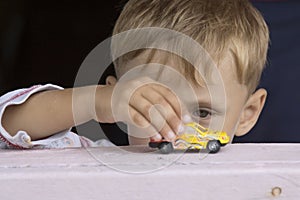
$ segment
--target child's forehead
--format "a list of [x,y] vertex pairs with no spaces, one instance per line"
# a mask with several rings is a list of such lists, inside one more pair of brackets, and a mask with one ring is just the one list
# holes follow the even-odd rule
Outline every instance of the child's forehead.
[[185,78],[188,82],[196,87],[207,87],[207,85],[213,85],[220,84],[220,81],[225,83],[221,83],[226,85],[229,81],[234,84],[239,84],[238,81],[235,64],[231,56],[229,55],[215,62],[211,58],[208,62],[207,58],[199,58],[197,62],[196,66],[193,65],[186,60],[177,55],[161,50],[151,50],[145,50],[140,53],[135,57],[126,62],[124,69],[123,74],[132,69],[138,66],[142,66],[138,71],[138,76],[149,76],[150,74],[154,75],[155,79],[166,80],[176,83],[181,83],[175,80],[177,79],[172,74],[173,72],[169,69],[177,70],[175,71]]

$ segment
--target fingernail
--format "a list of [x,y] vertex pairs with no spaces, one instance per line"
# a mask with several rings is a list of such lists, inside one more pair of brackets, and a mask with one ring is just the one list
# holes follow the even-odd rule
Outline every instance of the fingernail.
[[192,122],[192,118],[188,115],[184,115],[183,118],[183,122],[185,123]]
[[151,138],[155,141],[159,141],[163,139],[162,138],[160,134],[157,134]]
[[175,136],[174,132],[170,131],[167,133],[167,137],[169,140],[173,140],[175,137]]
[[184,131],[184,125],[182,124],[181,123],[178,127],[178,133],[180,133]]

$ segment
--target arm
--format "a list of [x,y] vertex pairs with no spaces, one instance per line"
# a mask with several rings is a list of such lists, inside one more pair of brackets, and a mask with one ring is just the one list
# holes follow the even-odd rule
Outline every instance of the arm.
[[29,134],[32,140],[41,139],[52,135],[56,133],[70,128],[75,125],[72,108],[72,97],[74,90],[77,94],[74,100],[74,106],[79,114],[75,123],[80,124],[86,122],[94,118],[91,111],[92,107],[89,104],[89,100],[90,92],[96,88],[100,88],[104,86],[89,86],[85,87],[71,89],[43,91],[33,95],[26,101],[23,104],[8,106],[3,114],[2,121],[3,126],[13,137],[17,132],[19,130],[24,130]]
[[[2,117],[2,126],[13,136],[20,130],[26,131],[32,140],[38,140],[52,135],[58,132],[68,129],[73,126],[81,124],[93,119],[99,122],[106,123],[112,123],[118,121],[122,121],[135,127],[148,127],[145,129],[143,128],[138,131],[138,135],[132,135],[141,138],[147,138],[151,137],[155,140],[159,140],[163,137],[167,140],[172,140],[180,128],[181,122],[181,117],[185,112],[182,113],[182,105],[173,93],[167,88],[147,78],[145,83],[143,78],[114,85],[105,85],[89,86],[70,89],[45,91],[35,94],[22,104],[7,107]],[[155,105],[162,105],[164,110],[158,109]]]

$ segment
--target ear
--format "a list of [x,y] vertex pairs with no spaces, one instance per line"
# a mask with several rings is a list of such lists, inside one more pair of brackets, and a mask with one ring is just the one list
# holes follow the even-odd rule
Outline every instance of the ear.
[[244,135],[250,131],[256,123],[262,110],[266,100],[267,94],[266,90],[264,89],[258,89],[256,92],[249,97],[244,107],[240,117],[240,120],[235,133],[236,136],[240,136]]
[[118,82],[117,81],[116,77],[112,76],[108,76],[106,79],[106,85],[114,85]]

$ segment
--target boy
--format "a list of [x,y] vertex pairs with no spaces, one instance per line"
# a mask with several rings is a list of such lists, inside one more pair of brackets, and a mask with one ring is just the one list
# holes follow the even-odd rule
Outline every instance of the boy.
[[[98,85],[66,89],[53,85],[37,86],[24,90],[20,90],[4,95],[0,101],[0,138],[4,141],[0,144],[4,148],[10,147],[21,148],[48,147],[46,148],[93,146],[92,142],[71,132],[69,128],[93,119],[105,123],[112,123],[118,121],[123,121],[129,124],[130,144],[146,144],[150,139],[173,141],[176,135],[183,130],[183,124],[188,121],[196,121],[206,126],[220,127],[230,135],[245,135],[255,124],[266,101],[266,91],[262,89],[255,90],[258,84],[266,59],[269,38],[268,29],[262,17],[256,9],[246,0],[162,0],[130,0],[124,8],[115,26],[114,35],[132,29],[147,27],[157,27],[179,32],[191,38],[200,44],[208,53],[217,66],[218,72],[221,78],[216,81],[210,81],[216,77],[213,67],[207,67],[211,73],[205,73],[201,66],[211,65],[209,61],[196,66],[185,57],[174,55],[176,47],[170,52],[159,49],[139,49],[116,58],[115,65],[118,80],[111,76],[107,77],[106,85]],[[218,82],[223,88],[215,90],[209,85],[214,82]],[[117,51],[121,44],[113,45],[113,50]],[[217,125],[211,125],[215,120]],[[187,91],[190,87],[192,92]],[[123,42],[120,40],[114,43]]]

